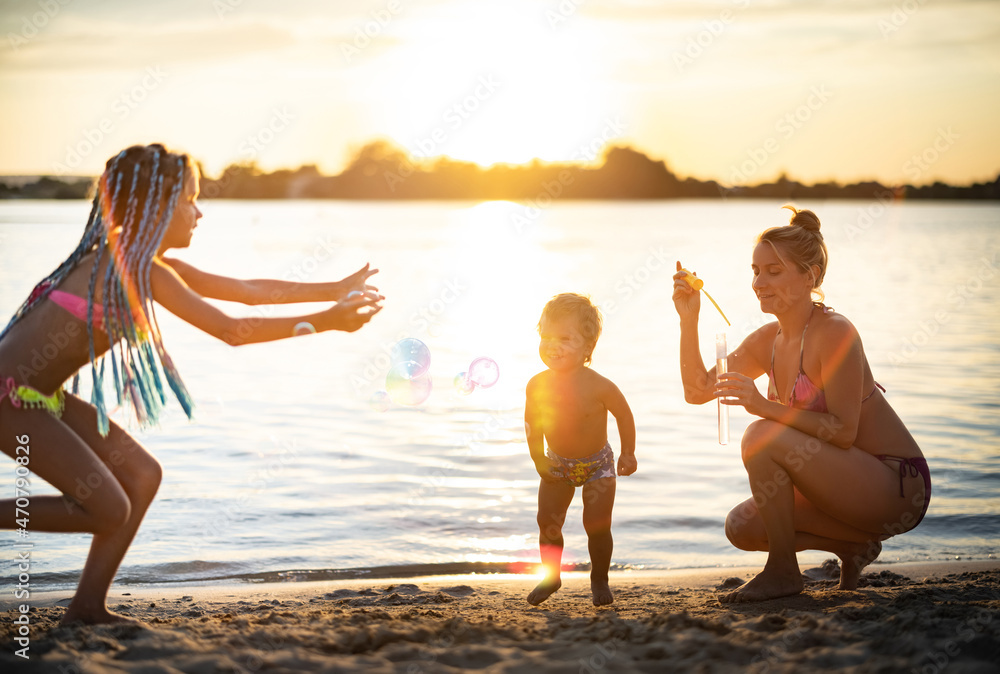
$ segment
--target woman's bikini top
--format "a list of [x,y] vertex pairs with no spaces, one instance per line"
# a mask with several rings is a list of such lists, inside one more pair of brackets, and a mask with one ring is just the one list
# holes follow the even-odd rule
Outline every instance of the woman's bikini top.
[[[809,411],[828,413],[824,390],[816,385],[804,372],[802,365],[805,335],[809,324],[808,319],[803,330],[800,346],[800,360],[798,374],[793,385],[787,406]],[[771,365],[769,373],[768,400],[781,403],[775,384],[774,367],[774,343],[772,349]],[[876,388],[886,391],[877,381],[875,386],[869,394],[862,399],[862,404],[874,395]],[[816,304],[822,308],[824,314],[834,310],[821,304]],[[779,327],[776,337],[781,332]]]

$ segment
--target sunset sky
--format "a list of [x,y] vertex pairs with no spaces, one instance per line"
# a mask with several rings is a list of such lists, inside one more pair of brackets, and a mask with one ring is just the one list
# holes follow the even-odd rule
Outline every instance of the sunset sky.
[[315,163],[326,173],[339,173],[354,151],[374,138],[388,138],[416,155],[446,155],[479,163],[590,159],[605,142],[632,144],[684,176],[751,184],[785,173],[804,181],[877,179],[889,183],[969,182],[995,179],[1000,168],[1000,1],[781,0],[675,1],[531,0],[376,0],[371,2],[315,0],[5,0],[0,11],[0,101],[0,174],[98,174],[107,158],[129,144],[159,141],[192,154],[213,175],[233,161],[255,161],[266,170]]

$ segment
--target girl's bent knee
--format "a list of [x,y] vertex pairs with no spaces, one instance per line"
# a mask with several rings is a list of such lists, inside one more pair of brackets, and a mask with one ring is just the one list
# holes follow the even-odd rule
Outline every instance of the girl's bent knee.
[[153,495],[157,492],[163,477],[163,468],[159,461],[150,456],[147,464],[143,467],[142,476],[142,482],[144,487]]
[[122,476],[122,482],[125,489],[131,499],[136,502],[141,501],[147,503],[153,500],[162,481],[163,475],[162,465],[150,454],[135,463],[126,474]]
[[122,490],[118,489],[116,493],[106,494],[98,500],[88,499],[91,503],[85,501],[81,503],[85,511],[94,518],[94,533],[101,534],[108,534],[113,533],[125,525],[131,516],[132,506],[127,496]]

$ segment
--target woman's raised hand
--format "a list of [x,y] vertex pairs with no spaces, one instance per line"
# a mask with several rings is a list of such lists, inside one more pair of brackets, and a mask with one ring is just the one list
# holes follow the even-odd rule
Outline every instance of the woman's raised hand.
[[692,286],[687,279],[689,275],[678,260],[676,264],[677,270],[673,277],[674,285],[672,297],[676,309],[682,320],[687,319],[697,320],[700,310],[700,292]]

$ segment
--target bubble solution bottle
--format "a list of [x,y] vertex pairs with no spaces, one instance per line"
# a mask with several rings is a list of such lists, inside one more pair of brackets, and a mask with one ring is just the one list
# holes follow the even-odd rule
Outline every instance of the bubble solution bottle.
[[[721,397],[717,399],[718,409],[718,436],[720,445],[727,445],[729,441],[729,409],[727,405],[723,404]],[[727,353],[726,336],[724,332],[716,335],[716,363],[717,376],[727,372]]]

